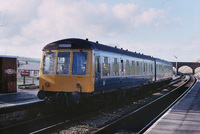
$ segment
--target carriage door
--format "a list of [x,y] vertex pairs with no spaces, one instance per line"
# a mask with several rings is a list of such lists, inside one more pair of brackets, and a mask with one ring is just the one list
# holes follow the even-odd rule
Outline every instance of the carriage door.
[[121,59],[121,68],[120,73],[121,71],[121,76],[124,76],[124,66],[123,59]]
[[101,81],[100,77],[100,73],[101,75],[100,70],[100,56],[95,56],[95,88],[97,91],[100,86],[100,79]]

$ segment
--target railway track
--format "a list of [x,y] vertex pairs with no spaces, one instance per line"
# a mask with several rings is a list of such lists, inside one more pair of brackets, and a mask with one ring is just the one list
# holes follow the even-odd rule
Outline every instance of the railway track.
[[94,132],[92,132],[96,134],[101,133],[143,133],[160,117],[172,106],[182,97],[186,94],[195,82],[196,79],[192,75],[191,77],[187,76],[181,85],[177,87],[170,92],[153,101],[146,105],[122,117],[98,129],[98,130]]
[[64,124],[68,124],[73,123],[73,122],[78,120],[80,118],[73,118],[75,115],[71,115],[73,116],[72,118],[68,115],[62,115],[64,114],[59,115],[51,114],[50,115],[44,116],[34,119],[30,120],[20,123],[10,126],[3,128],[0,129],[0,133],[3,134],[11,134],[15,133],[18,134],[29,133],[33,134],[40,133],[48,133],[61,126]]
[[[86,115],[79,117],[68,120],[64,120],[55,124],[51,125],[41,129],[37,130],[33,132],[30,133],[32,134],[45,133],[49,133],[54,132],[58,129],[65,129],[65,126],[69,125],[75,122],[83,120],[89,118],[90,115],[91,117],[91,114],[87,115]],[[180,78],[175,81],[171,83],[171,85],[180,81],[181,81],[181,78]]]
[[[58,129],[65,129],[65,126],[67,126],[75,122],[77,122],[83,120],[87,118],[90,118],[88,117],[92,115],[90,114],[85,116],[85,115],[81,117],[77,117],[77,115],[73,115],[73,117],[68,115],[60,116],[50,115],[46,117],[43,117],[39,119],[34,119],[30,121],[18,124],[7,128],[6,130],[2,131],[0,129],[0,133],[11,133],[15,132],[20,133],[33,133],[31,134],[40,133],[49,133],[54,132]],[[101,128],[97,131],[91,131],[91,133],[101,133],[101,131],[106,131]],[[181,81],[180,79],[175,82],[177,82]],[[174,84],[173,82],[172,84]],[[136,111],[138,111],[137,109]],[[70,117],[72,118],[69,118]]]

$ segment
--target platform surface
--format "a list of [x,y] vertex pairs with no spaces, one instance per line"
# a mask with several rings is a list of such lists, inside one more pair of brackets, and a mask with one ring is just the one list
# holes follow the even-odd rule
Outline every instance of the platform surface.
[[148,129],[145,133],[146,134],[200,134],[200,81],[198,81],[188,93],[170,109],[156,122],[155,122],[153,126]]
[[0,94],[0,108],[13,106],[17,105],[21,105],[29,103],[31,103],[35,102],[40,101],[37,97],[37,92],[40,90],[38,89],[18,89],[18,91],[14,93],[12,93]]

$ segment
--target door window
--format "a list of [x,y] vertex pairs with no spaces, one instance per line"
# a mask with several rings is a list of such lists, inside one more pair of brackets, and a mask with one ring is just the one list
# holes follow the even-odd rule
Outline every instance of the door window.
[[73,58],[72,73],[74,75],[85,75],[86,73],[87,56],[87,53],[85,52],[74,52],[73,54]]

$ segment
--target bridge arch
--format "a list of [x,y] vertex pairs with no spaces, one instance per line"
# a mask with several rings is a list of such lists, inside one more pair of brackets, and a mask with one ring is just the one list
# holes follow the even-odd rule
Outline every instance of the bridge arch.
[[173,66],[176,68],[177,74],[179,69],[179,68],[183,66],[190,66],[188,67],[192,68],[192,72],[193,76],[195,73],[195,69],[199,67],[200,67],[200,63],[196,62],[172,62]]
[[193,74],[193,69],[189,66],[184,65],[184,66],[179,67],[178,70],[178,74]]
[[197,67],[195,70],[195,74],[200,76],[200,67]]

